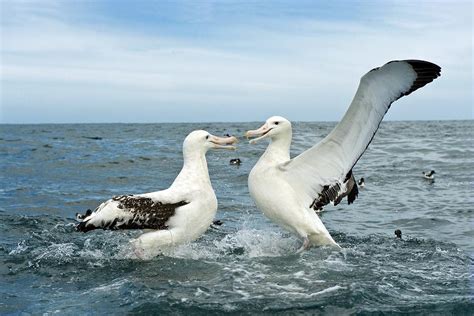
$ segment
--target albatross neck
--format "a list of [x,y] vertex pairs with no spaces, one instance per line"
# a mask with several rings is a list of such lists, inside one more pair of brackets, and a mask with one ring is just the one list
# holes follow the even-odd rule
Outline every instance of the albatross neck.
[[276,163],[279,163],[287,161],[290,159],[290,149],[292,137],[292,133],[290,129],[290,131],[286,133],[282,133],[271,139],[271,141],[261,159],[272,161]]
[[211,185],[209,175],[207,163],[204,150],[187,150],[185,147],[183,150],[183,155],[184,161],[183,166],[179,174],[175,180],[173,184],[200,185],[206,184]]

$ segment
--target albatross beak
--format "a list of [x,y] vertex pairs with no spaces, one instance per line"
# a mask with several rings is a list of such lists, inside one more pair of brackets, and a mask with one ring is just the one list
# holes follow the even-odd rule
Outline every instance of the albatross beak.
[[213,148],[234,150],[237,148],[236,147],[232,145],[238,142],[237,138],[233,136],[227,137],[219,137],[212,135],[209,141],[213,144]]
[[258,141],[266,137],[271,130],[266,122],[265,124],[258,129],[256,130],[250,130],[245,133],[245,137],[247,137],[247,139],[253,137],[258,137],[249,141],[250,144],[254,144]]

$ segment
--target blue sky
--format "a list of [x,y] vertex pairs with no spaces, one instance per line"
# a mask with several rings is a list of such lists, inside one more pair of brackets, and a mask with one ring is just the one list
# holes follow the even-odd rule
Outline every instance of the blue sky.
[[473,119],[472,71],[473,55],[472,1],[186,1],[120,0],[1,0],[1,91],[0,123],[127,122],[261,121],[272,115],[282,115],[293,121],[336,121],[341,118],[351,101],[361,76],[369,70],[394,59],[416,58],[430,60],[442,66],[442,78],[392,105],[386,120]]

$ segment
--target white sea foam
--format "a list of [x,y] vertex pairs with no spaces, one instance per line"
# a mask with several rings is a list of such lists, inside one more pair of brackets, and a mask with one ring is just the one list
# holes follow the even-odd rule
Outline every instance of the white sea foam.
[[338,286],[340,285],[337,285],[330,287],[320,291],[313,293],[308,296],[312,297],[319,296],[319,295],[326,294],[332,292],[337,291],[341,289],[346,289],[346,287]]
[[225,236],[222,240],[213,242],[218,249],[226,250],[230,250],[238,248],[242,248],[246,256],[251,258],[258,257],[273,257],[287,255],[294,252],[297,248],[296,239],[293,237],[285,237],[280,232],[269,230],[243,229],[231,234]]
[[206,296],[204,297],[208,297],[211,295],[208,292],[201,290],[202,289],[198,287],[196,290],[197,291],[193,294],[197,297]]
[[25,240],[21,240],[23,241],[19,242],[15,248],[9,252],[9,255],[16,255],[20,254],[24,252],[28,249],[28,247]]
[[89,290],[87,290],[87,292],[91,291],[96,292],[108,292],[118,290],[124,286],[124,285],[129,283],[130,281],[127,279],[115,279],[109,284],[103,284],[93,288]]
[[175,257],[192,259],[196,260],[203,259],[215,259],[222,255],[222,253],[231,254],[245,254],[246,257],[254,258],[255,257],[269,257],[284,256],[296,251],[297,247],[297,240],[293,237],[285,237],[279,232],[269,230],[243,229],[227,235],[220,239],[208,244],[199,241],[186,244],[179,246],[164,252],[165,255]]
[[38,261],[46,259],[64,259],[73,257],[74,253],[79,249],[78,246],[73,243],[60,243],[58,244],[52,244],[45,249],[43,248],[38,248],[32,251],[32,253],[35,257],[35,260]]

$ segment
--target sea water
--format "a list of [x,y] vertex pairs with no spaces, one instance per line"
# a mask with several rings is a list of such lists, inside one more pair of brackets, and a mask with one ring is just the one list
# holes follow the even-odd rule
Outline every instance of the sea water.
[[[262,123],[137,124],[0,125],[0,314],[127,314],[172,313],[177,315],[234,313],[249,314],[325,313],[330,314],[410,312],[429,314],[474,314],[474,284],[473,280],[474,224],[473,182],[474,168],[473,120],[463,121],[383,122],[374,140],[353,170],[356,178],[364,177],[366,184],[355,203],[327,207],[320,217],[342,249],[314,248],[296,255],[302,241],[267,220],[255,206],[248,193],[247,180],[249,172],[265,149],[266,141],[251,146],[242,138],[237,151],[211,151],[207,154],[210,176],[220,205],[216,216],[224,225],[209,229],[199,240],[179,247],[149,261],[137,260],[127,242],[141,231],[93,231],[85,233],[75,232],[75,213],[95,208],[101,202],[115,195],[143,193],[165,189],[171,184],[182,166],[182,141],[191,130],[204,129],[216,135],[233,134],[241,137],[246,130],[258,128]],[[335,123],[311,123],[295,122],[292,155],[297,155],[320,140],[334,127]],[[435,181],[424,180],[422,172],[436,170]],[[231,158],[241,158],[241,166],[229,165]],[[403,239],[396,239],[394,229],[402,229]]]

